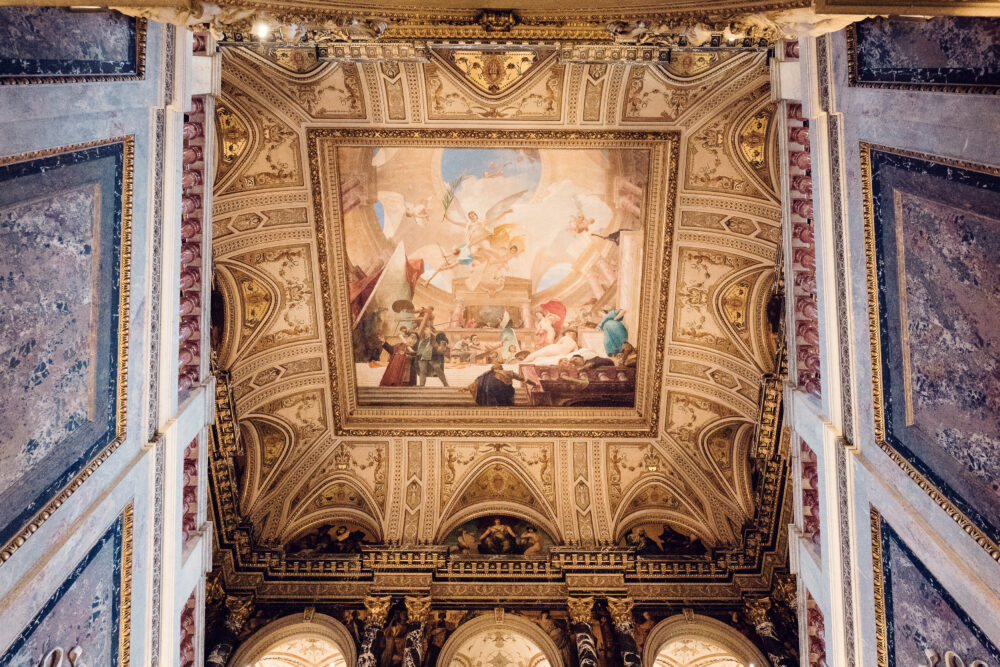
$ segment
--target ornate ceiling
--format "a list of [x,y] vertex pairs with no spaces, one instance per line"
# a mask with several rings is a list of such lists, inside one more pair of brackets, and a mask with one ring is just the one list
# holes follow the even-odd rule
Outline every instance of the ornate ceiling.
[[[229,381],[220,385],[218,436],[212,466],[222,568],[229,585],[287,597],[306,594],[304,572],[349,578],[337,595],[360,596],[372,587],[371,558],[382,558],[400,587],[416,581],[400,572],[421,570],[442,586],[440,595],[461,594],[445,582],[470,579],[444,545],[461,526],[486,515],[503,514],[539,527],[553,544],[531,595],[564,595],[569,564],[559,551],[623,544],[641,528],[655,539],[665,522],[710,550],[681,566],[641,564],[628,549],[618,552],[619,582],[640,570],[663,583],[635,585],[635,597],[685,595],[684,572],[704,577],[695,596],[732,597],[743,587],[766,588],[780,532],[785,461],[776,449],[779,344],[764,315],[774,284],[780,239],[774,119],[765,50],[674,50],[668,62],[652,65],[608,57],[576,58],[549,48],[509,47],[502,57],[531,60],[522,73],[489,80],[456,66],[454,49],[429,47],[422,55],[401,45],[376,45],[354,61],[319,61],[315,49],[260,45],[222,48],[223,94],[217,105],[218,160],[213,224],[216,289],[226,306],[216,362]],[[325,259],[337,247],[324,228],[331,206],[342,207],[352,184],[336,180],[321,158],[323,137],[425,140],[448,146],[501,138],[552,142],[569,149],[597,141],[649,141],[662,147],[663,163],[649,189],[663,199],[646,211],[651,251],[644,262],[643,312],[642,340],[635,408],[520,411],[516,408],[407,409],[361,406],[345,375],[341,292],[348,290],[343,272]],[[343,526],[355,541],[407,551],[423,565],[393,570],[393,554],[363,546],[364,558],[319,558],[315,534]]]

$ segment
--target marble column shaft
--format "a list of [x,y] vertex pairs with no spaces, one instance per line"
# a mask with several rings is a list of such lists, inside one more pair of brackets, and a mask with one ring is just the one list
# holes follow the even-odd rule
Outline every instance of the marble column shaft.
[[571,630],[575,633],[579,667],[597,667],[598,661],[596,647],[596,642],[590,623],[574,623]]
[[377,621],[367,621],[364,626],[358,655],[356,663],[357,667],[376,667],[377,660],[373,652],[373,648],[378,634],[382,629],[382,623]]
[[424,623],[420,621],[408,623],[403,660],[403,667],[421,667],[423,660],[423,653]]
[[617,619],[614,623],[615,632],[623,667],[641,667],[641,661],[636,640],[634,626],[630,621],[622,622],[618,622]]

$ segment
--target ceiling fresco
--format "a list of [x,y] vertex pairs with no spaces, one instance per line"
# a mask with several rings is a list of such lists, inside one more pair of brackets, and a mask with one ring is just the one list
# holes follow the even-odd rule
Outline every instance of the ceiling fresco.
[[[782,345],[765,314],[776,287],[781,211],[775,190],[775,121],[764,49],[677,50],[666,63],[582,62],[547,49],[437,49],[421,60],[322,61],[309,49],[260,45],[222,48],[223,92],[216,113],[219,151],[213,228],[216,290],[225,314],[215,325],[220,415],[213,458],[213,491],[219,528],[220,566],[229,585],[292,598],[307,594],[298,572],[347,577],[337,596],[363,595],[379,576],[405,587],[425,576],[457,595],[476,559],[490,557],[513,575],[531,561],[534,574],[512,595],[565,596],[568,551],[610,549],[632,595],[669,597],[689,595],[682,572],[704,577],[695,595],[733,598],[743,586],[763,588],[779,560],[787,447],[778,430]],[[423,565],[389,566],[405,550]],[[375,576],[371,559],[388,559]]]

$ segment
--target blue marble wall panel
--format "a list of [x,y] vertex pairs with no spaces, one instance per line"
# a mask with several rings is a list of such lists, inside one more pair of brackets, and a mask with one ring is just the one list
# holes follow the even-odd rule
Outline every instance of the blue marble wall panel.
[[870,157],[870,233],[874,243],[873,268],[877,284],[878,336],[876,354],[876,404],[882,404],[885,441],[995,542],[1000,538],[1000,390],[1000,223],[1000,179],[996,170],[981,171],[927,157],[864,146],[861,153]]
[[78,11],[57,7],[16,7],[0,7],[0,84],[46,83],[53,82],[136,79],[144,77],[146,20],[125,16],[113,11]]
[[123,387],[127,338],[120,333],[128,318],[128,299],[121,299],[120,280],[128,280],[128,240],[132,143],[131,138],[19,161],[0,161],[0,384],[0,540],[0,546],[9,541],[104,450],[124,436],[124,399],[118,392]]
[[115,667],[127,663],[128,647],[121,644],[124,637],[127,641],[131,598],[132,505],[130,505],[98,540],[0,657],[0,667],[37,667],[45,656],[57,648],[67,652],[78,647],[82,652],[79,663],[90,667]]
[[847,28],[849,80],[851,85],[875,87],[941,90],[955,92],[1000,93],[1000,18],[938,17],[932,19],[902,18],[868,18]]
[[929,664],[926,651],[937,652],[943,666],[946,653],[951,650],[968,665],[979,659],[989,667],[1000,666],[1000,652],[926,568],[878,513],[873,511],[872,519],[875,543],[880,545],[881,559],[876,564],[876,582],[881,578],[884,616],[877,621],[885,626],[886,634],[885,654],[881,663],[888,667],[909,667]]

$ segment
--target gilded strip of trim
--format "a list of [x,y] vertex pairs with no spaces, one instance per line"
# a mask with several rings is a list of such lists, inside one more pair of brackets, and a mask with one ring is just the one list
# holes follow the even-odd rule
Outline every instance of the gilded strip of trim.
[[125,509],[123,515],[121,585],[121,596],[119,616],[120,621],[119,644],[119,667],[129,667],[130,661],[131,633],[132,568],[133,546],[133,524],[134,506],[131,502]]
[[878,445],[938,506],[985,550],[994,561],[1000,562],[1000,547],[991,539],[930,481],[908,461],[887,441],[885,423],[884,387],[882,373],[881,340],[877,269],[871,154],[872,150],[933,162],[968,170],[976,171],[1000,177],[1000,168],[939,157],[862,142],[860,146],[862,193],[862,201],[864,218],[867,297],[869,319],[868,323],[871,353],[872,393],[875,438]]
[[116,437],[31,519],[25,527],[0,549],[0,566],[9,559],[24,543],[117,449],[126,438],[128,381],[129,319],[132,243],[134,134],[99,141],[72,145],[4,158],[0,158],[0,166],[37,159],[43,157],[116,143],[123,143],[121,216],[119,270],[119,329],[118,333]]
[[877,659],[878,667],[888,667],[888,656],[887,629],[883,572],[882,534],[881,529],[881,516],[875,508],[870,506],[871,534],[875,615],[875,624]]

